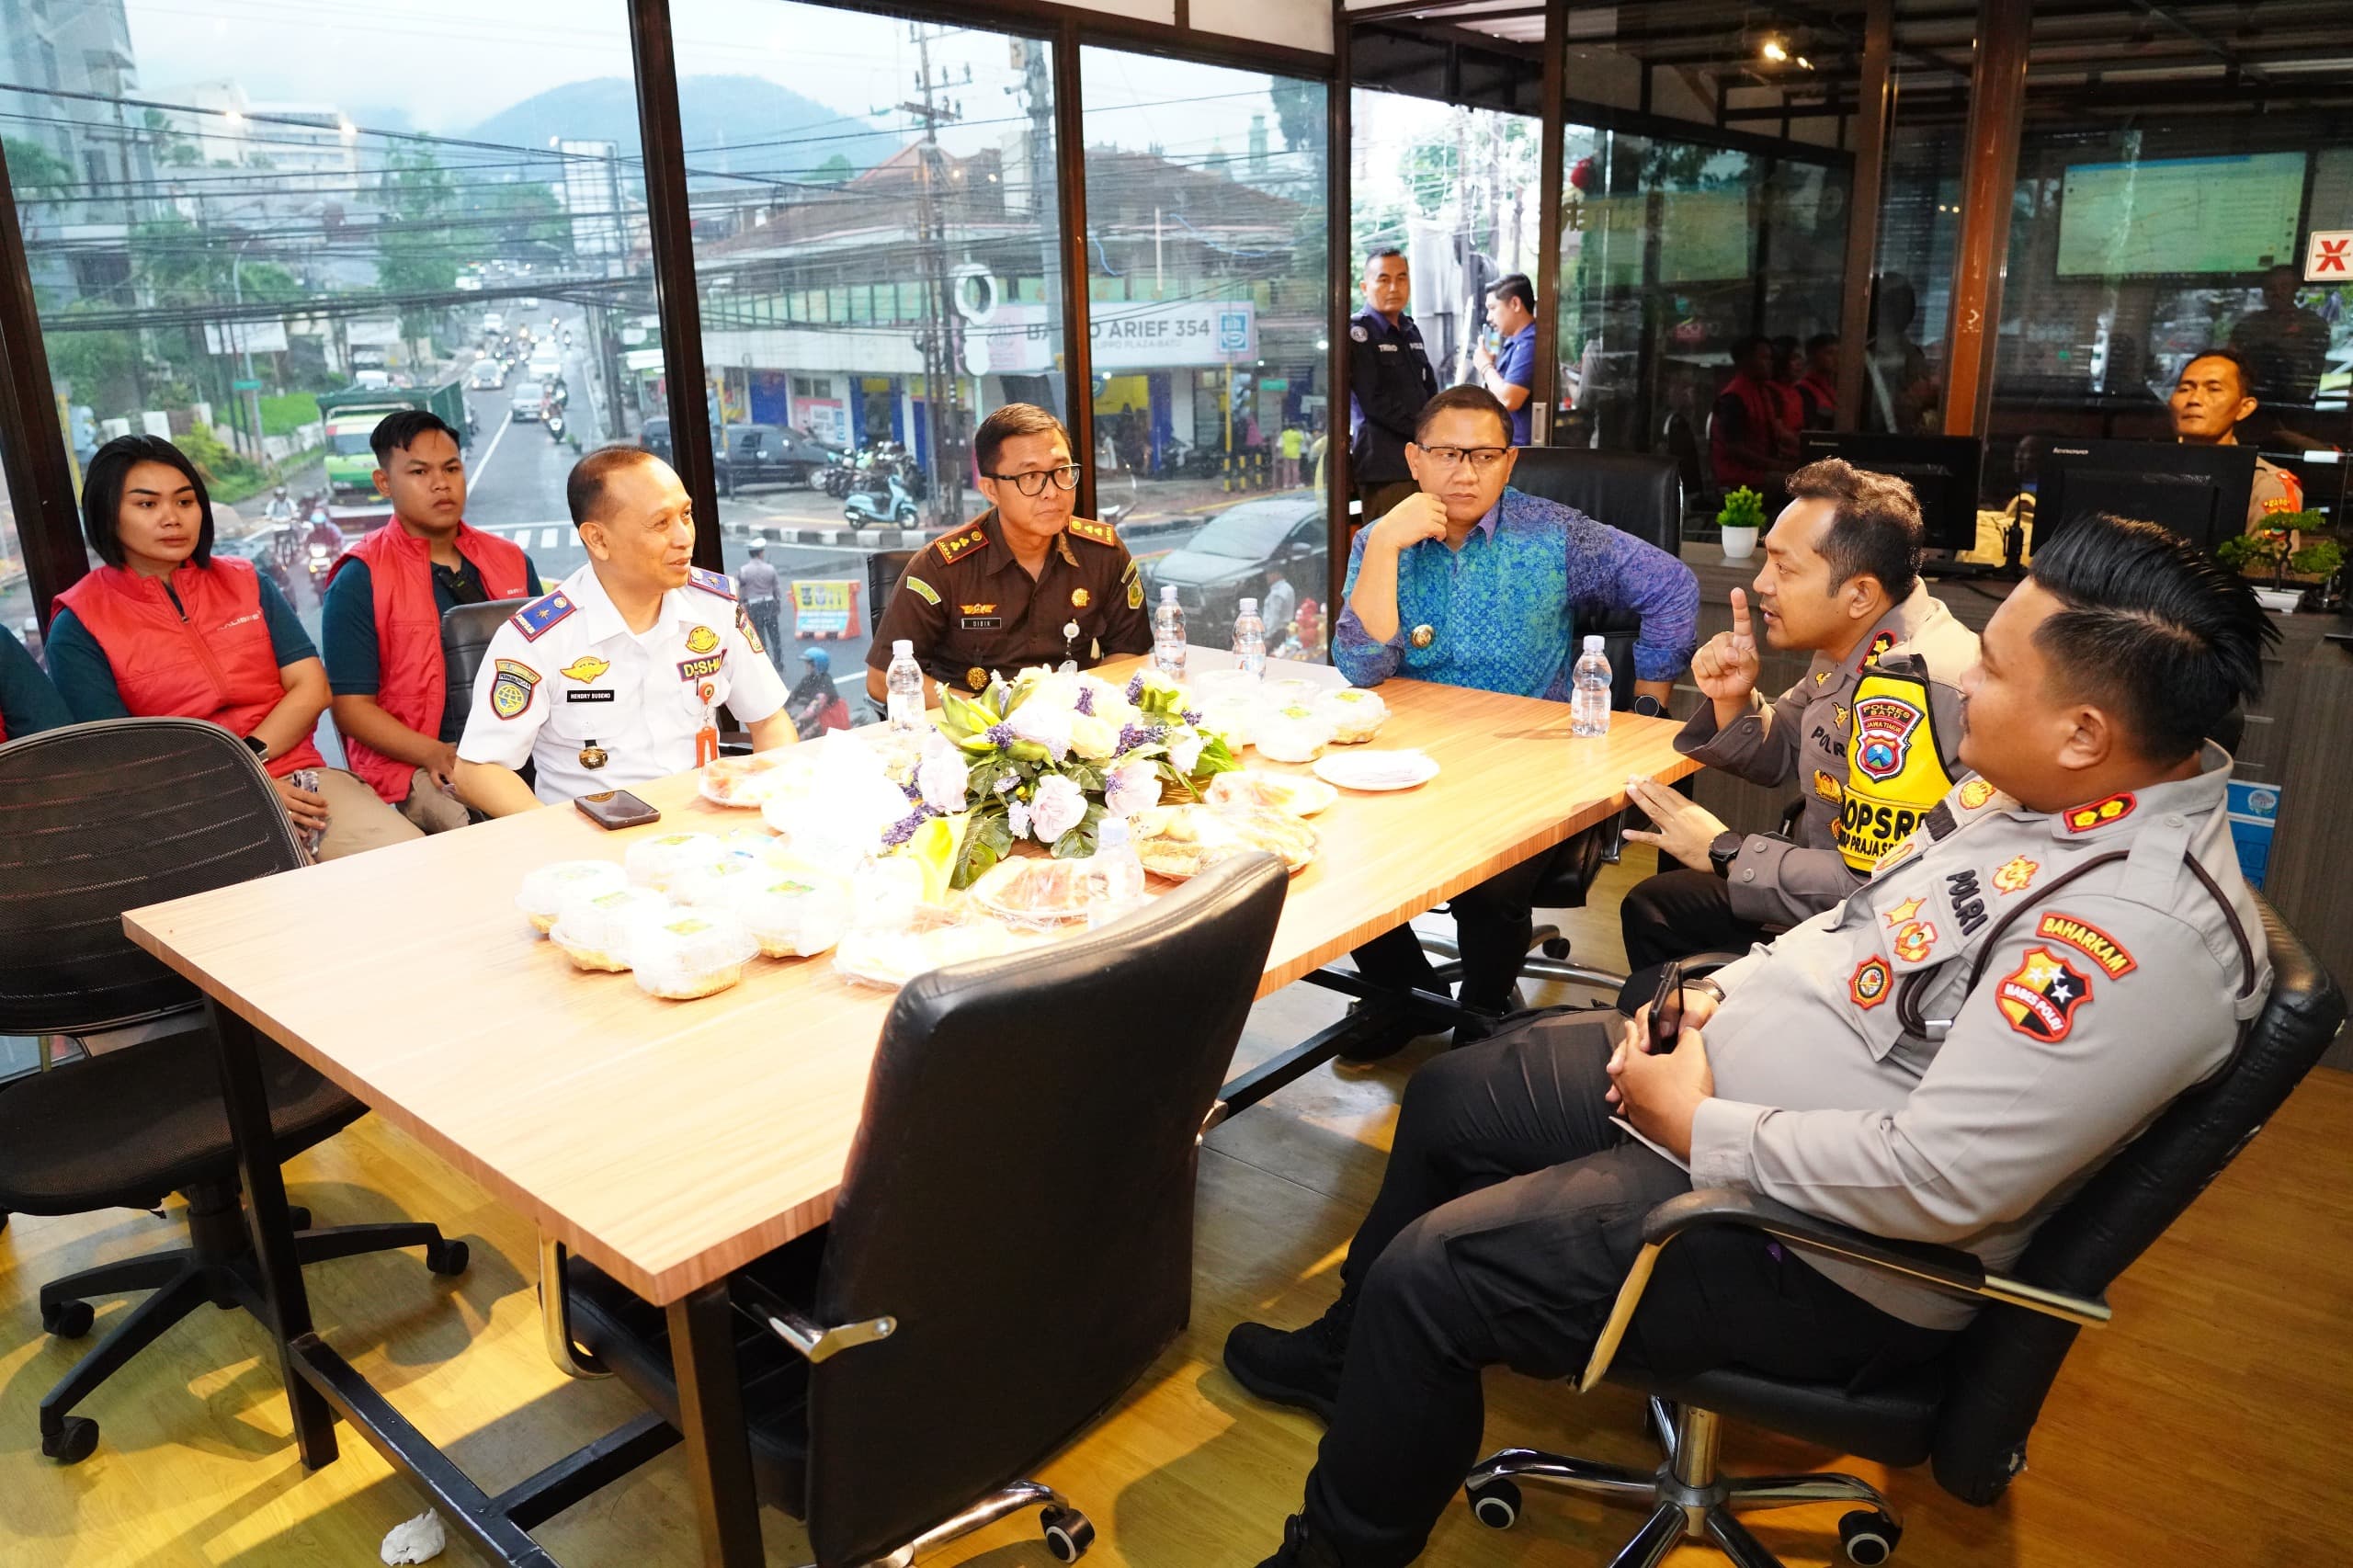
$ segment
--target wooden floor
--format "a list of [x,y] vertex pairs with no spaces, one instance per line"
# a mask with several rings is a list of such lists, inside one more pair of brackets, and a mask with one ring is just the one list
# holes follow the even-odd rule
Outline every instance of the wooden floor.
[[[2353,1397],[2353,1076],[2324,1072],[2305,1086],[2228,1174],[2112,1292],[2118,1321],[2075,1350],[2036,1432],[2030,1469],[1995,1510],[1972,1510],[1942,1494],[1923,1471],[1892,1478],[1909,1526],[1898,1562],[2113,1568],[2344,1563]],[[314,1475],[298,1464],[262,1329],[241,1313],[205,1312],[187,1321],[81,1407],[102,1424],[99,1451],[79,1467],[58,1468],[37,1453],[36,1403],[77,1351],[40,1333],[38,1282],[95,1263],[176,1244],[176,1219],[118,1211],[65,1220],[15,1219],[0,1248],[0,1565],[296,1566],[373,1563],[383,1531],[424,1507],[416,1493],[346,1430],[342,1460]],[[1237,1319],[1302,1324],[1331,1299],[1341,1250],[1377,1183],[1404,1076],[1427,1052],[1419,1048],[1377,1069],[1316,1074],[1214,1134],[1204,1164],[1193,1328],[1125,1403],[1041,1473],[1090,1514],[1101,1534],[1089,1563],[1142,1568],[1251,1568],[1274,1547],[1315,1451],[1314,1424],[1249,1401],[1218,1367],[1218,1346]],[[289,1166],[290,1190],[326,1224],[412,1214],[472,1241],[473,1268],[461,1281],[434,1280],[413,1253],[323,1265],[307,1276],[321,1328],[423,1430],[494,1492],[637,1413],[619,1382],[570,1382],[541,1354],[532,1290],[533,1234],[463,1177],[371,1119]],[[539,1539],[569,1568],[636,1568],[698,1562],[681,1461],[675,1452],[543,1528]],[[1534,1491],[1520,1528],[1499,1535],[1451,1508],[1423,1561],[1463,1566],[1603,1563],[1636,1522],[1631,1515]],[[1588,1398],[1500,1372],[1489,1378],[1488,1438],[1648,1464],[1633,1400],[1611,1390]],[[1793,1565],[1836,1562],[1836,1506],[1756,1516],[1758,1536]],[[1254,1059],[1302,1036],[1337,1010],[1330,994],[1296,986],[1258,1007],[1244,1053]],[[1026,1515],[969,1538],[932,1561],[1007,1568],[1051,1562]],[[1727,1460],[1742,1469],[1881,1468],[1735,1430]],[[1572,916],[1581,957],[1617,964],[1615,919]],[[805,1538],[787,1516],[765,1515],[772,1563],[805,1562]],[[1595,904],[1613,913],[1627,872],[1615,870]],[[456,1539],[442,1562],[469,1568],[480,1558]],[[1674,1568],[1722,1562],[1687,1546]]]

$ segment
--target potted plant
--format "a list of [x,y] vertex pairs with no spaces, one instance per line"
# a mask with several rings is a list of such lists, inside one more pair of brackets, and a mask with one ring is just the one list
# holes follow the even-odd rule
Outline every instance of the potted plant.
[[1752,488],[1742,486],[1732,491],[1725,497],[1717,518],[1721,529],[1723,558],[1728,562],[1744,562],[1753,555],[1765,517],[1762,496]]
[[2226,565],[2251,574],[2268,574],[2270,587],[2256,591],[2268,608],[2290,611],[2297,607],[2302,592],[2290,579],[2325,586],[2344,564],[2343,546],[2327,533],[2325,517],[2314,510],[2290,510],[2284,502],[2268,503],[2265,515],[2245,533],[2222,541],[2216,548],[2217,558]]

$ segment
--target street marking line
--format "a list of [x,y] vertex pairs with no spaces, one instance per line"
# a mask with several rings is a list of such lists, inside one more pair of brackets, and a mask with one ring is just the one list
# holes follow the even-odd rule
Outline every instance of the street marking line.
[[469,475],[469,483],[484,472],[500,441],[514,423],[511,407]]
[[539,548],[544,551],[559,548],[561,541],[561,530],[553,527],[548,527],[541,531]]

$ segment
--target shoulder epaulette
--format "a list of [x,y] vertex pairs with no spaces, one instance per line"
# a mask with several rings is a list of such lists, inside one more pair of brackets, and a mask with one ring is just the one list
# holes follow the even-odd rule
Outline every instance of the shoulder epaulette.
[[934,544],[942,562],[951,562],[986,545],[988,537],[984,529],[976,525],[940,537]]
[[698,568],[689,568],[688,585],[733,602],[737,597],[733,581],[727,574]]
[[1118,546],[1121,542],[1115,528],[1099,521],[1074,517],[1067,523],[1067,529],[1073,535],[1102,545]]
[[527,641],[534,641],[575,611],[577,606],[559,588],[525,606],[510,618],[511,622]]

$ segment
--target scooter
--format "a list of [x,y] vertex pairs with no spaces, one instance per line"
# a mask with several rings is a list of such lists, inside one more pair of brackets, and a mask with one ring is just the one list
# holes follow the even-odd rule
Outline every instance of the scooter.
[[560,411],[550,408],[541,421],[552,442],[562,443],[564,439],[566,427],[563,417]]
[[917,505],[906,487],[893,472],[878,476],[870,474],[844,499],[845,518],[854,526],[909,525],[916,521]]

